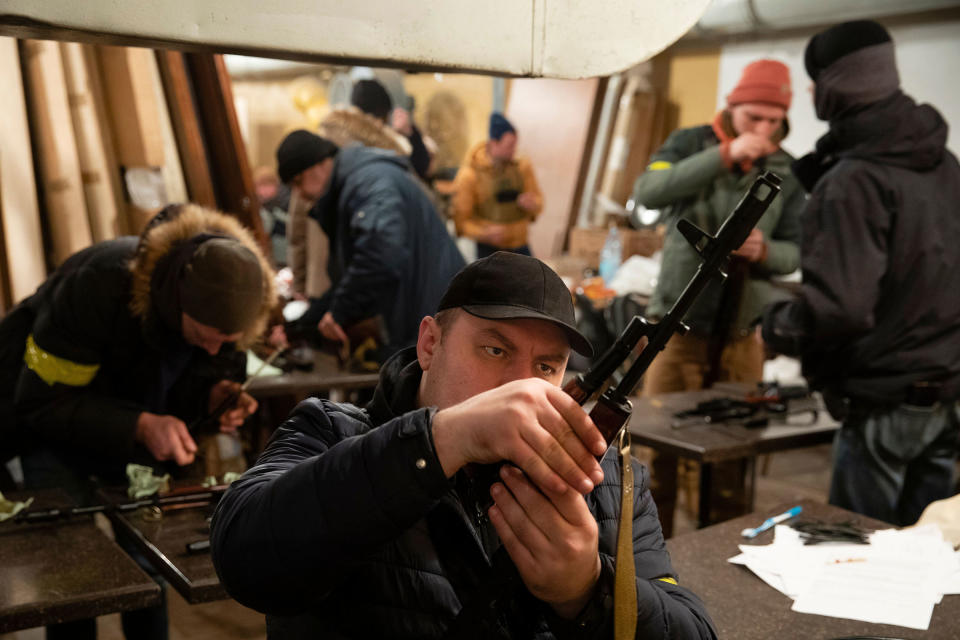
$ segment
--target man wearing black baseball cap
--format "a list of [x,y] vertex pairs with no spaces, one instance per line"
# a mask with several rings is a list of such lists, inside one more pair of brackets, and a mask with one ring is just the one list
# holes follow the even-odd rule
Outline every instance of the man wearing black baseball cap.
[[[436,314],[422,319],[416,346],[399,352],[384,365],[374,399],[364,409],[313,399],[303,402],[277,432],[255,467],[234,483],[220,503],[211,528],[213,560],[227,591],[241,603],[266,613],[271,637],[348,637],[443,638],[461,611],[472,611],[492,571],[490,560],[502,545],[517,567],[524,588],[503,590],[469,627],[472,637],[611,637],[613,622],[614,557],[621,491],[618,456],[595,460],[607,446],[585,410],[559,388],[571,348],[589,356],[591,345],[575,328],[571,296],[557,274],[535,258],[500,252],[461,269],[448,287]],[[703,638],[716,636],[702,604],[693,594],[677,585],[650,495],[646,470],[635,461],[633,524],[639,638]],[[472,465],[507,461],[489,492],[495,504],[485,511],[472,498]]]

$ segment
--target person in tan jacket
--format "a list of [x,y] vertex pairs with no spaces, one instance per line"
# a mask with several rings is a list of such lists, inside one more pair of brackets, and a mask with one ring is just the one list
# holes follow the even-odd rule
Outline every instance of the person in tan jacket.
[[529,160],[515,155],[517,136],[516,130],[506,118],[495,112],[490,115],[489,139],[476,145],[468,154],[455,179],[452,208],[457,234],[474,239],[477,244],[477,258],[484,258],[500,249],[531,256],[528,244],[528,226],[542,210],[543,199]]

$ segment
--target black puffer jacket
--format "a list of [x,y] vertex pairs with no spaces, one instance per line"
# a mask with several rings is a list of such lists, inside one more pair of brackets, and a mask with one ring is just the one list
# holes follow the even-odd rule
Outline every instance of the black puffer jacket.
[[423,188],[408,171],[407,161],[392,152],[360,146],[341,149],[337,156],[328,190],[309,213],[318,220],[330,241],[329,275],[332,283],[330,290],[320,299],[312,313],[330,311],[339,325],[348,326],[366,318],[379,315],[384,319],[390,351],[414,344],[421,318],[434,312],[450,280],[465,265],[462,257]]
[[[214,563],[227,591],[241,603],[267,613],[270,638],[440,638],[461,607],[475,593],[479,580],[489,573],[489,540],[497,538],[490,523],[477,524],[465,511],[452,482],[447,480],[433,451],[430,430],[432,410],[412,408],[422,372],[412,348],[399,353],[384,365],[375,398],[365,410],[315,399],[303,402],[279,429],[259,461],[223,497],[214,516],[211,537]],[[635,462],[634,548],[639,606],[638,638],[714,638],[712,626],[701,602],[686,589],[657,578],[674,576],[648,486],[647,470]],[[619,469],[615,459],[603,463],[605,480],[587,499],[599,524],[602,567],[601,585],[581,627],[561,621],[528,593],[498,604],[497,612],[484,617],[477,638],[525,637],[514,620],[520,607],[537,637],[611,637],[614,554],[620,497]]]
[[899,91],[892,96],[843,119],[831,122],[830,132],[817,143],[817,151],[798,162],[795,173],[813,193],[804,214],[802,256],[803,284],[799,300],[774,305],[765,316],[763,338],[780,352],[802,355],[804,373],[816,386],[869,402],[891,404],[902,402],[907,388],[915,381],[943,382],[943,398],[960,398],[960,164],[945,147],[947,125],[934,107],[919,105]]

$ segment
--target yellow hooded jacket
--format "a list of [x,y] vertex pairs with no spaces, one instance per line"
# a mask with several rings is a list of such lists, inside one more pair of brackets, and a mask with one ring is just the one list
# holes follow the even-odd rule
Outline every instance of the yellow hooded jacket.
[[[454,195],[452,199],[452,211],[458,235],[469,237],[482,242],[485,232],[490,225],[501,224],[507,229],[499,248],[512,249],[527,244],[528,226],[542,210],[543,199],[529,160],[518,156],[504,164],[495,164],[487,153],[486,141],[477,144],[467,155],[466,160],[457,173],[454,184]],[[517,206],[515,198],[503,197],[512,192],[518,194],[526,192],[535,194],[536,206],[532,211],[525,211]]]

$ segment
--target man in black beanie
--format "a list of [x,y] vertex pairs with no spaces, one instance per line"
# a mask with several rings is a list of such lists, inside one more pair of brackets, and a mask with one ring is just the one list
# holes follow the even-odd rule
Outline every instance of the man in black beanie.
[[355,82],[351,92],[351,104],[362,111],[371,115],[386,123],[393,109],[393,103],[388,93],[381,83],[373,79],[365,79]]
[[331,287],[321,297],[313,299],[306,318],[315,323],[326,339],[349,343],[345,329],[379,315],[383,326],[383,356],[415,342],[420,320],[434,309],[451,278],[463,265],[463,259],[431,202],[408,168],[404,159],[388,151],[356,145],[339,150],[327,139],[302,130],[290,133],[277,150],[278,173],[297,197],[310,202],[309,216],[318,221],[330,244],[328,266]]
[[403,137],[409,144],[410,148],[402,153],[408,156],[412,167],[421,179],[428,180],[430,156],[419,128],[414,124],[412,115],[413,99],[407,96],[407,104],[395,106],[388,92],[377,79],[365,79],[355,82],[351,94],[351,105],[374,118],[382,124]]
[[900,90],[892,40],[884,27],[869,20],[837,25],[813,37],[805,52],[806,69],[815,83],[814,99],[818,117],[829,122],[829,132],[817,142],[815,151],[796,162],[794,172],[811,194],[803,219],[802,286],[799,298],[771,306],[764,317],[763,338],[778,352],[802,356],[804,375],[823,393],[832,414],[844,423],[835,440],[830,503],[898,525],[914,524],[927,503],[953,495],[960,417],[960,238],[960,164],[946,148],[947,124],[931,105],[919,105]]

